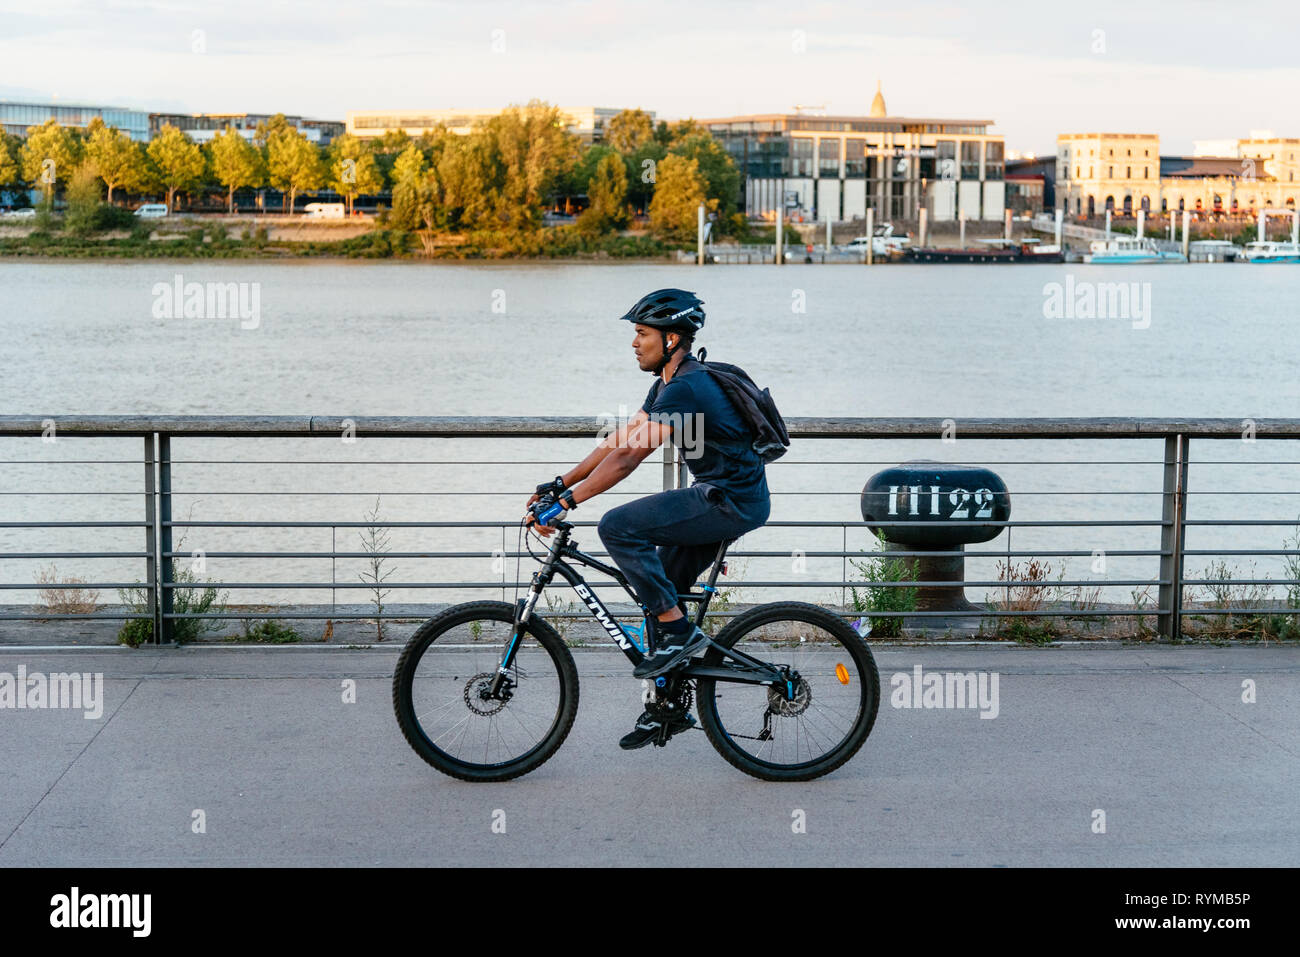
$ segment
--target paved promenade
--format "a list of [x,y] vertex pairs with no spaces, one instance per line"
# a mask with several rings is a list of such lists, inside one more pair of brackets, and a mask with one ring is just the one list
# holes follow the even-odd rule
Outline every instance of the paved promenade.
[[[874,732],[850,764],[815,783],[784,785],[756,781],[727,766],[698,731],[679,736],[666,748],[623,753],[616,744],[640,711],[639,688],[624,659],[604,650],[575,650],[582,682],[579,719],[561,751],[534,774],[503,785],[472,785],[445,778],[411,752],[393,718],[389,685],[399,646],[369,650],[217,647],[146,650],[31,651],[0,647],[0,674],[72,672],[104,674],[102,716],[88,720],[80,710],[0,709],[0,865],[301,865],[612,864],[1043,865],[1295,865],[1300,862],[1300,647],[1127,647],[1096,645],[1058,648],[940,646],[877,648],[883,699]],[[984,720],[978,711],[891,707],[891,675],[913,673],[922,670],[997,673],[998,716]],[[356,703],[344,703],[344,680],[356,681]]]

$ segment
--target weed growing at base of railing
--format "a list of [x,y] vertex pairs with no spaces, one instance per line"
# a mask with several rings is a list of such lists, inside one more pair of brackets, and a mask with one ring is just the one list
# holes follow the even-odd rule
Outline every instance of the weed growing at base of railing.
[[[135,587],[117,590],[123,603],[134,613],[147,614],[152,617],[128,619],[118,632],[118,643],[136,647],[153,640],[153,609],[149,602],[147,589],[140,583]],[[202,589],[179,588],[173,589],[173,612],[179,615],[190,614],[224,613],[226,609],[224,602],[230,593],[220,593],[214,585]],[[219,630],[223,625],[222,619],[181,618],[171,620],[172,635],[177,645],[196,640],[206,633]],[[180,584],[198,584],[198,578],[190,568],[184,567],[173,573],[173,582]],[[173,570],[177,566],[173,559]]]
[[1135,636],[1140,640],[1148,640],[1155,633],[1145,621],[1148,616],[1141,614],[1152,601],[1150,591],[1152,586],[1148,584],[1139,589],[1130,590],[1135,609],[1139,614],[1134,615]]
[[[150,603],[148,590],[137,579],[137,586],[118,590],[119,598],[133,613],[146,614],[151,617],[130,619],[124,622],[118,633],[118,643],[136,647],[153,640],[153,607]],[[209,583],[207,588],[176,588],[172,590],[172,611],[177,614],[226,614],[229,592],[221,593],[210,578],[203,580]],[[176,618],[171,620],[172,636],[177,645],[187,643],[224,627],[221,618]],[[199,580],[191,565],[179,566],[174,557],[167,560],[171,562],[173,584],[198,585]],[[174,544],[173,551],[183,552],[186,535],[182,534]],[[187,521],[193,516],[192,506]]]
[[572,600],[562,599],[549,591],[545,591],[543,595],[549,612],[555,617],[547,618],[548,622],[556,631],[566,644],[572,647],[583,643],[578,641],[570,642],[568,635],[574,619],[560,616],[575,613],[579,608],[578,604]]
[[[1053,566],[1048,561],[1032,558],[1025,563],[1012,563],[1009,559],[998,561],[999,581],[1005,583],[1003,589],[997,593],[986,593],[985,602],[990,610],[1005,612],[1041,612],[1060,594],[1061,586],[1049,581]],[[1009,618],[997,617],[994,634],[1020,642],[1043,643],[1054,640],[1060,635],[1056,624],[1034,615],[1017,615]],[[1057,583],[1063,578],[1064,570],[1063,566],[1057,577]]]
[[293,627],[272,619],[266,619],[253,626],[245,625],[242,639],[229,639],[247,641],[257,643],[266,643],[279,644],[300,642],[303,638]]
[[[83,588],[85,580],[74,577],[59,577],[56,565],[52,563],[46,568],[42,568],[37,575],[37,584],[42,586],[38,591],[37,612],[52,614],[95,614],[101,607],[98,590]],[[49,621],[46,617],[39,621]]]
[[[1258,611],[1241,614],[1235,612],[1259,607],[1272,598],[1272,586],[1268,584],[1242,583],[1237,581],[1238,566],[1230,567],[1222,558],[1206,566],[1199,577],[1206,580],[1202,585],[1190,587],[1202,589],[1201,603],[1211,609],[1228,612],[1223,615],[1210,615],[1190,614],[1185,617],[1207,625],[1198,631],[1188,629],[1188,634],[1239,638],[1260,637],[1265,635],[1267,614]],[[1252,562],[1245,577],[1256,578],[1256,566]]]
[[879,550],[864,559],[850,559],[849,563],[863,578],[864,584],[861,591],[854,585],[849,586],[851,607],[854,612],[866,613],[871,620],[872,636],[879,638],[897,638],[903,634],[903,618],[900,614],[884,617],[871,617],[872,613],[889,612],[910,612],[916,610],[919,588],[886,583],[917,582],[919,559],[890,558],[885,550],[887,539],[879,530],[876,534]]
[[390,549],[387,528],[378,524],[379,510],[379,497],[377,496],[373,510],[366,515],[368,523],[365,533],[359,533],[363,547],[368,556],[369,570],[358,575],[361,581],[369,585],[373,603],[376,607],[375,625],[377,642],[383,642],[385,638],[382,616],[384,599],[391,591],[382,587],[392,571],[384,569],[386,554]]

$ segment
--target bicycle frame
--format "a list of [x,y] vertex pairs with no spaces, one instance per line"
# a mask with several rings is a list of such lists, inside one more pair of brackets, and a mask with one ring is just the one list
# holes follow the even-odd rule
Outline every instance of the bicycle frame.
[[[533,573],[528,596],[517,601],[512,633],[491,688],[492,697],[497,696],[508,675],[525,628],[543,591],[558,573],[568,582],[611,639],[634,665],[646,659],[644,645],[620,625],[581,575],[566,559],[593,568],[614,578],[640,607],[643,616],[649,616],[649,611],[634,592],[625,575],[617,568],[581,551],[570,539],[572,524],[560,522],[541,569]],[[709,640],[735,662],[709,667],[696,661],[683,669],[679,676],[689,678],[709,677],[725,681],[786,686],[788,697],[793,695],[793,685],[783,671],[733,649],[727,649]],[[702,591],[679,594],[679,601],[700,603],[693,622],[698,627],[702,625],[716,585],[728,542],[722,542]],[[636,635],[644,640],[644,626]]]

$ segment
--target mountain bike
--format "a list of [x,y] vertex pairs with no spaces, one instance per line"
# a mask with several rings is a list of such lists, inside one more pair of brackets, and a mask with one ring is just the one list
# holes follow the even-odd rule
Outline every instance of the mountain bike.
[[[545,556],[526,550],[542,567],[533,573],[527,594],[514,602],[476,601],[455,605],[421,625],[403,649],[393,677],[393,700],[399,727],[414,750],[430,765],[455,778],[479,782],[510,780],[536,769],[560,749],[575,720],[579,699],[579,678],[571,652],[557,630],[537,613],[537,604],[557,573],[567,581],[610,639],[634,665],[647,656],[648,611],[619,569],[583,552],[572,538],[574,524],[558,521]],[[642,685],[644,706],[660,717],[687,713],[694,702],[704,734],[725,760],[746,774],[768,781],[807,781],[842,767],[861,747],[873,727],[879,703],[879,675],[866,640],[843,619],[812,603],[786,601],[760,605],[741,613],[716,632],[703,654]],[[642,611],[639,627],[622,626],[570,562],[600,571],[620,584]],[[703,628],[730,541],[723,541],[701,590],[678,595],[682,603],[698,605],[693,622]],[[664,746],[672,735],[665,720],[653,744]],[[554,498],[533,505],[534,516]]]

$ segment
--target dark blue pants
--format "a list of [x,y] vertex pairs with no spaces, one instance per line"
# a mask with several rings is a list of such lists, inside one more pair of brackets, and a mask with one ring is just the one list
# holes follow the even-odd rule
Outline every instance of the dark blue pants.
[[615,565],[626,575],[637,595],[654,616],[679,605],[678,594],[687,592],[716,556],[719,543],[735,539],[765,524],[770,514],[770,501],[737,502],[719,488],[706,483],[697,483],[687,488],[667,490],[607,510],[599,522],[598,532]]

